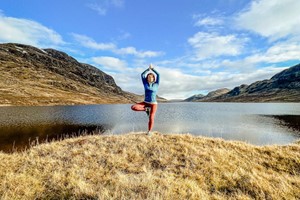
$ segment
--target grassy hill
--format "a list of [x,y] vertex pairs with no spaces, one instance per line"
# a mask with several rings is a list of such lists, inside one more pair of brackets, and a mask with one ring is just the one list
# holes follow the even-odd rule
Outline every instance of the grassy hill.
[[134,94],[124,91],[117,85],[112,77],[93,66],[79,62],[63,52],[52,49],[39,49],[35,47],[27,45],[9,43],[7,44],[0,44],[0,105],[63,105],[86,104],[121,103],[132,103],[142,98]]
[[24,152],[17,152],[10,154],[0,153],[0,199],[7,199],[296,199],[300,197],[300,142],[284,146],[270,146],[258,147],[241,142],[227,141],[187,135],[162,134],[156,133],[151,137],[137,133],[123,135],[87,136],[39,145]]

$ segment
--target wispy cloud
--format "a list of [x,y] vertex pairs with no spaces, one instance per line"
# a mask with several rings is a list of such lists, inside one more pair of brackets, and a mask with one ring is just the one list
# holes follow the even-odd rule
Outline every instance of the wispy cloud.
[[131,37],[131,34],[129,32],[121,31],[120,32],[121,34],[115,39],[119,40],[123,40],[127,39]]
[[284,0],[286,1],[278,0],[256,0],[258,1],[253,1],[247,9],[242,11],[238,16],[236,20],[237,25],[242,28],[257,33],[262,36],[269,38],[271,40],[277,40],[289,36],[296,36],[300,34],[300,14],[299,16],[300,0]]
[[164,54],[163,52],[151,51],[146,51],[138,50],[134,47],[129,47],[119,48],[113,43],[97,43],[96,41],[89,37],[82,35],[72,33],[74,34],[72,34],[74,38],[79,44],[88,48],[99,50],[108,50],[118,55],[131,55],[142,58],[151,57],[155,57],[160,56]]
[[86,6],[92,10],[96,11],[99,15],[106,15],[109,8],[112,7],[122,7],[124,4],[124,0],[99,0],[91,3],[87,3]]
[[84,35],[82,35],[73,33],[71,34],[76,41],[80,43],[79,44],[85,47],[94,49],[99,50],[113,50],[117,48],[114,43],[98,43],[94,40],[91,38]]
[[212,26],[221,25],[223,24],[223,20],[220,18],[212,17],[208,16],[204,17],[198,15],[194,15],[193,18],[197,20],[196,21],[194,25],[195,26]]
[[124,0],[109,0],[112,4],[113,5],[118,7],[122,7],[124,4]]
[[216,32],[212,33],[202,32],[198,32],[192,37],[188,39],[188,43],[193,47],[195,54],[196,59],[198,60],[202,60],[225,55],[226,56],[235,56],[241,54],[244,47],[244,46],[248,40],[248,38],[237,37],[237,36],[232,34],[230,35],[220,35]]
[[1,29],[0,34],[0,42],[13,42],[27,44],[40,47],[55,47],[66,44],[63,40],[61,35],[55,31],[51,29],[46,27],[39,23],[31,20],[19,18],[7,17],[2,13],[0,13],[0,25]]
[[91,9],[95,11],[100,15],[106,15],[107,11],[107,8],[102,5],[94,3],[89,3],[91,4],[87,4],[86,6]]

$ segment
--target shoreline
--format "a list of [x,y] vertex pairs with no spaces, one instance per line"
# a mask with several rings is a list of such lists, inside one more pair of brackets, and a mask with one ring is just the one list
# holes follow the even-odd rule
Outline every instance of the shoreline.
[[[300,102],[298,101],[293,102],[289,101],[274,101],[266,102],[260,101],[262,102],[254,101],[243,101],[238,102],[230,101],[202,101],[196,102],[178,101],[174,102],[170,100],[170,101],[159,102],[157,103],[163,104],[168,103],[172,104],[181,103],[217,103],[242,104],[253,104],[251,103],[258,104],[300,104]],[[24,105],[16,104],[0,104],[0,107],[32,107],[39,106],[37,107],[48,106],[81,106],[100,105],[108,105],[127,104],[134,104],[134,102],[126,102],[122,103],[118,102],[114,103],[109,102],[105,103],[101,102],[103,103],[92,103],[88,104],[84,103],[80,104],[81,103],[59,104],[36,104],[32,105],[28,104]]]
[[[34,139],[28,141],[30,142],[26,145],[17,145],[14,143],[12,143],[11,148],[5,147],[7,148],[0,149],[0,153],[9,154],[19,153],[23,153],[28,151],[32,148],[36,148],[42,145],[51,145],[51,143],[58,143],[56,142],[62,143],[66,140],[75,139],[75,140],[79,138],[86,137],[98,136],[101,137],[118,137],[135,136],[140,137],[144,136],[147,137],[146,132],[140,131],[136,131],[138,132],[132,132],[116,134],[108,133],[96,133],[98,132],[92,133],[93,134],[83,132],[81,133],[77,133],[61,135],[56,138],[49,139],[48,137],[43,139],[37,137]],[[244,141],[235,139],[228,139],[220,137],[200,135],[198,135],[190,133],[162,133],[158,131],[153,131],[152,133],[157,135],[176,136],[180,137],[186,135],[197,138],[201,138],[210,140],[214,140],[219,141],[219,140],[230,143],[232,142],[235,143],[239,143],[255,147],[262,147],[283,146],[287,146],[295,144],[300,144],[300,139],[295,140],[288,143],[274,144],[255,144],[248,141]]]

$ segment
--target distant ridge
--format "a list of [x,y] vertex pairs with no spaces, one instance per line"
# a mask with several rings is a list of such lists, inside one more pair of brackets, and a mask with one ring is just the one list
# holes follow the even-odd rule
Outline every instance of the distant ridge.
[[194,101],[201,101],[224,102],[300,102],[300,63],[287,69],[281,72],[274,75],[271,79],[260,81],[255,82],[249,85],[244,84],[240,85],[229,91],[222,94],[210,96],[208,95],[204,97],[193,100]]
[[195,95],[194,95],[184,100],[185,101],[190,102],[197,101],[205,97],[205,95],[201,94],[197,94]]
[[1,71],[0,78],[0,105],[63,105],[86,104],[119,103],[131,103],[140,100],[140,96],[124,91],[117,85],[112,77],[93,66],[78,62],[77,60],[63,52],[52,49],[41,49],[27,45],[11,43],[0,44],[0,67]]
[[209,100],[213,98],[217,97],[223,94],[225,94],[230,91],[230,90],[226,88],[222,88],[222,89],[215,90],[210,92],[206,95],[198,94],[184,100],[185,101],[189,102],[194,101],[202,101]]

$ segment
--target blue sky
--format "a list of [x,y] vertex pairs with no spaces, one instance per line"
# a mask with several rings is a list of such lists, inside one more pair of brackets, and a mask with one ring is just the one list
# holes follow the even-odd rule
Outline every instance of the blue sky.
[[294,0],[189,0],[185,1],[175,0],[136,0],[65,0],[61,1],[55,0],[49,1],[35,0],[0,1],[0,43],[14,42],[32,45],[41,48],[52,48],[66,52],[81,62],[88,63],[113,76],[116,82],[123,90],[143,95],[143,89],[139,74],[148,67],[149,63],[153,63],[161,75],[161,84],[157,94],[168,99],[186,98],[199,93],[205,94],[213,90],[221,88],[230,88],[243,84],[249,84],[256,81],[270,78],[284,69],[300,62],[300,0]]

